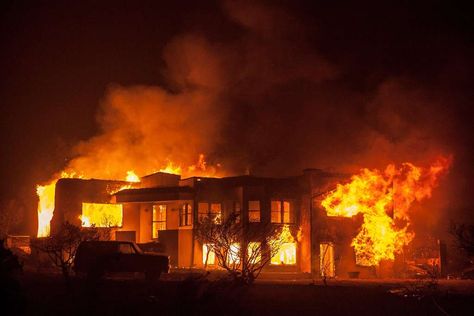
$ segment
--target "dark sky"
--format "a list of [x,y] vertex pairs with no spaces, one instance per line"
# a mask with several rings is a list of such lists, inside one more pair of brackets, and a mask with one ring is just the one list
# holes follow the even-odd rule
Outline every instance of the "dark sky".
[[[195,105],[203,114],[202,124],[182,130],[196,139],[192,145],[204,147],[211,160],[219,161],[236,173],[248,171],[258,174],[297,173],[304,167],[320,167],[338,170],[354,170],[361,167],[382,167],[388,162],[412,161],[428,164],[437,154],[454,155],[454,164],[443,188],[448,194],[443,205],[468,218],[474,209],[471,195],[473,180],[472,91],[473,21],[472,12],[459,1],[370,1],[180,1],[3,1],[1,5],[1,69],[2,167],[1,200],[18,199],[34,212],[35,204],[34,193],[35,185],[46,181],[78,155],[98,156],[88,147],[78,150],[75,145],[96,135],[114,131],[108,124],[112,107],[102,106],[119,95],[130,102],[142,102],[143,90],[136,90],[137,84],[159,94],[165,91],[173,96],[172,104],[184,102],[174,97],[195,98],[194,91],[205,98],[207,106]],[[146,131],[140,131],[140,139],[150,139]],[[213,139],[210,144],[203,145],[203,138]],[[157,115],[168,115],[166,106]],[[180,131],[180,125],[166,127]],[[105,113],[97,122],[98,113]]]

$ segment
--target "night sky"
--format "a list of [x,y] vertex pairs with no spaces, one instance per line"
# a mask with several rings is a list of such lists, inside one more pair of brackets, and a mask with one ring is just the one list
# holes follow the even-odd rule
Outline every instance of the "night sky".
[[[98,160],[97,148],[105,145],[127,150],[116,155],[138,156],[125,163],[141,161],[151,164],[150,156],[186,158],[204,152],[211,163],[220,163],[229,174],[296,175],[305,167],[315,167],[355,173],[361,167],[382,168],[388,163],[410,161],[428,166],[438,155],[453,155],[453,165],[430,203],[436,223],[451,219],[472,220],[474,176],[472,87],[473,21],[472,11],[457,1],[355,1],[180,1],[1,1],[1,59],[2,177],[0,195],[3,204],[14,198],[30,215],[36,212],[35,185],[50,180],[53,174],[68,166],[81,164],[76,157]],[[120,141],[107,142],[112,135],[119,135]],[[128,122],[135,114],[139,122]]]

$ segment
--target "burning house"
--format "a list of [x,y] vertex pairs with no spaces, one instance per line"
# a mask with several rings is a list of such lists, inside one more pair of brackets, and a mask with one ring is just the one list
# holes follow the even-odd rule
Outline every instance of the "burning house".
[[196,230],[201,219],[211,215],[221,219],[235,213],[243,226],[257,231],[266,225],[286,227],[286,240],[272,257],[265,269],[271,271],[286,271],[312,273],[323,277],[348,276],[372,277],[379,276],[400,276],[405,262],[399,261],[415,235],[410,229],[408,209],[411,203],[430,196],[438,176],[448,166],[444,159],[425,170],[406,163],[398,169],[391,165],[383,172],[365,170],[359,175],[351,177],[345,174],[327,172],[317,169],[305,169],[302,175],[283,178],[269,178],[246,175],[220,178],[208,177],[196,177],[182,178],[178,175],[160,172],[127,181],[64,178],[58,180],[55,186],[54,215],[51,222],[51,234],[65,221],[84,227],[105,227],[111,230],[111,239],[132,241],[156,248],[169,254],[172,266],[183,268],[196,267],[217,268],[216,257],[208,254],[209,246],[196,238]]

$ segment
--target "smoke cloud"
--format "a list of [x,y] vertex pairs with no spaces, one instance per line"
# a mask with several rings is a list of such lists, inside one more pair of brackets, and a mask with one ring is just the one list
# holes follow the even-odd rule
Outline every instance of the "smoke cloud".
[[[292,175],[300,173],[302,168],[315,167],[355,173],[360,167],[383,168],[389,163],[409,161],[426,165],[441,155],[454,154],[453,174],[459,174],[468,160],[459,149],[455,105],[462,101],[455,95],[448,95],[442,87],[452,78],[440,76],[427,82],[408,74],[386,75],[361,87],[349,84],[351,71],[324,54],[314,34],[317,30],[307,27],[304,20],[292,15],[291,11],[261,2],[227,1],[221,6],[228,20],[236,29],[230,37],[214,37],[200,31],[185,33],[174,38],[164,49],[163,56],[166,66],[163,73],[167,81],[166,86],[111,86],[101,104],[98,120],[100,127],[100,134],[75,146],[74,157],[65,169],[83,173],[87,177],[123,179],[128,169],[142,175],[157,171],[170,161],[185,166],[193,165],[201,153],[205,154],[209,164],[220,164],[224,174]],[[439,69],[440,74],[446,73],[446,69]]]

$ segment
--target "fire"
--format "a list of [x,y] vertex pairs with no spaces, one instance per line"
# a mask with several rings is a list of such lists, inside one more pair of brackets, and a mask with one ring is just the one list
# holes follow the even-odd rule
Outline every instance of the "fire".
[[172,161],[168,161],[168,162],[165,168],[160,169],[160,172],[162,172],[179,175],[181,174],[181,167],[177,165],[175,165]]
[[[69,168],[59,174],[55,175],[51,181],[45,185],[37,185],[37,194],[39,198],[38,207],[38,228],[37,237],[46,237],[50,235],[50,222],[53,216],[55,202],[55,186],[57,181],[61,178],[85,178],[84,174]],[[145,174],[153,173],[156,170],[163,172],[174,174],[182,174],[182,170],[187,170],[186,176],[203,176],[212,177],[217,175],[217,171],[220,165],[212,166],[209,167],[205,159],[205,154],[200,154],[196,163],[183,169],[179,164],[169,160],[165,166],[161,168],[151,168],[146,170]],[[126,169],[122,172],[126,172],[125,180],[128,182],[136,183],[140,182],[140,177],[132,170],[125,171]],[[132,188],[131,183],[114,190],[110,190],[109,194],[113,194],[121,190]],[[84,213],[81,218],[82,223],[90,223],[91,219],[84,216]],[[105,179],[116,180],[121,180],[113,177],[111,179],[108,174],[104,173],[103,176]]]
[[126,178],[125,178],[127,182],[140,182],[140,178],[137,176],[133,170],[129,170],[131,171],[127,171],[127,175]]
[[55,192],[55,185],[57,180],[55,180],[50,183],[46,185],[38,185],[36,191],[39,198],[38,207],[38,228],[37,237],[45,237],[49,236],[50,232],[50,222],[52,218],[54,210]]
[[82,174],[79,174],[74,171],[62,171],[60,176],[55,178],[47,184],[43,185],[37,185],[36,190],[37,195],[39,198],[38,206],[37,210],[38,214],[38,226],[37,237],[46,237],[50,235],[50,222],[53,216],[55,204],[55,189],[56,183],[59,178],[83,178]]
[[295,239],[291,233],[289,225],[284,225],[281,232],[277,238],[279,240],[274,244],[279,247],[278,251],[275,253],[271,259],[271,264],[276,265],[287,264],[291,265],[296,264],[296,244]]
[[114,204],[92,203],[82,203],[82,214],[80,217],[83,227],[89,227],[93,226],[98,227],[121,227],[123,218],[123,209],[121,204]]
[[384,171],[364,169],[357,175],[352,176],[350,183],[344,185],[338,184],[336,189],[328,195],[321,203],[329,216],[351,217],[359,214],[363,214],[363,223],[357,235],[353,240],[351,244],[355,251],[357,264],[368,266],[377,266],[381,260],[393,260],[396,253],[401,253],[404,246],[409,244],[415,236],[414,232],[409,231],[410,221],[409,212],[411,204],[415,201],[419,201],[431,197],[432,190],[437,184],[439,176],[449,167],[450,159],[441,158],[428,168],[417,167],[411,163],[404,163],[397,167],[391,163]]

